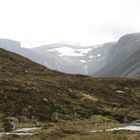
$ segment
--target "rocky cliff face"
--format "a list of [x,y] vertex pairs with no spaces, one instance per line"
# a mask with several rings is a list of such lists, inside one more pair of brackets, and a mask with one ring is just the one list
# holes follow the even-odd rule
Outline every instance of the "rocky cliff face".
[[134,33],[136,34],[131,34],[123,36],[116,44],[111,50],[111,51],[110,55],[108,59],[108,63],[102,69],[95,73],[96,76],[113,76],[117,77],[119,76],[136,77],[140,77],[140,42],[140,33]]

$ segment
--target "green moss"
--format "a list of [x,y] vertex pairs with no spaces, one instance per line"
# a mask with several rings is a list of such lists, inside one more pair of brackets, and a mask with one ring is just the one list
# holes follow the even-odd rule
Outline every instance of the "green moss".
[[59,117],[59,113],[55,112],[51,115],[51,120],[54,122],[58,122],[60,118]]
[[96,115],[92,115],[94,116],[91,116],[91,118],[94,122],[99,123],[104,123],[113,122],[117,122],[113,119],[115,118],[112,118],[109,116]]

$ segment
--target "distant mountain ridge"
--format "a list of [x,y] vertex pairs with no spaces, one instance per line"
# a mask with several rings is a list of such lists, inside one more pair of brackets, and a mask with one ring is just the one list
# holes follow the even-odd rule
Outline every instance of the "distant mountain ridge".
[[33,61],[38,62],[36,63],[42,64],[44,63],[44,59],[43,56],[42,56],[39,54],[31,50],[26,48],[22,48],[21,45],[22,44],[18,41],[7,39],[0,39],[0,48],[2,48],[12,52],[14,52],[20,55],[28,58],[32,60]]
[[104,44],[95,46],[88,46],[86,47],[69,44],[63,43],[58,43],[40,46],[40,47],[30,49],[24,48],[22,48],[20,42],[7,39],[0,39],[0,48],[3,48],[7,50],[11,51],[28,58],[31,59],[31,60],[50,68],[51,69],[57,70],[66,73],[77,74],[81,74],[90,75],[100,69],[106,64],[109,53],[111,48],[114,44],[114,42]]
[[105,65],[111,48],[114,44],[114,42],[110,42],[112,43],[101,44],[103,45],[91,46],[84,47],[80,46],[75,46],[67,44],[55,44],[45,45],[35,48],[31,49],[33,50],[40,53],[42,55],[46,57],[46,61],[44,65],[52,69],[58,70],[62,72],[74,74],[84,74],[89,75],[97,71]]
[[91,75],[97,77],[140,77],[140,33],[134,33],[132,34],[128,34],[123,36],[116,42],[112,42],[100,45],[94,46],[84,46],[86,47],[63,43],[59,43],[44,45],[34,48],[30,49],[24,48],[22,48],[20,42],[6,39],[0,39],[0,48],[3,48],[7,50],[11,51],[28,58],[51,69],[57,70],[61,72],[73,74],[78,74]]

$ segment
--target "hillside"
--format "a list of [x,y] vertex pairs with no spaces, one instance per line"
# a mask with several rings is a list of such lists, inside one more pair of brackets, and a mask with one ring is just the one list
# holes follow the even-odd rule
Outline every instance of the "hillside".
[[[79,75],[68,75],[64,74],[54,71],[49,70],[42,66],[30,61],[27,59],[13,53],[0,49],[0,83],[1,87],[0,92],[0,98],[1,102],[0,111],[1,114],[6,114],[12,116],[25,116],[29,118],[33,117],[42,121],[47,120],[51,120],[55,112],[59,117],[57,118],[67,119],[73,117],[88,117],[95,114],[108,115],[121,122],[123,122],[124,116],[131,120],[137,119],[140,117],[139,106],[140,105],[139,98],[140,100],[139,92],[140,80],[132,79],[121,79],[119,78],[113,79],[93,78],[85,76]],[[115,112],[113,108],[117,108]]]
[[110,140],[126,139],[130,134],[135,137],[139,135],[135,132],[131,133],[126,132],[122,133],[97,133],[92,134],[88,131],[95,129],[103,129],[117,126],[124,125],[119,123],[127,123],[140,118],[140,113],[139,109],[140,105],[140,80],[136,79],[120,78],[94,78],[86,76],[78,75],[69,75],[48,69],[42,66],[14,53],[9,52],[3,49],[0,49],[0,131],[2,128],[2,123],[4,119],[9,118],[17,123],[17,127],[29,127],[40,126],[44,128],[35,135],[31,136],[18,136],[16,135],[6,136],[0,139],[5,140],[43,140],[47,138],[53,140],[60,140],[65,139],[71,140],[72,135],[76,139],[92,139],[93,136],[96,140],[104,138],[105,140],[112,139]]
[[140,77],[140,61],[139,63],[140,57],[140,33],[136,33],[134,34],[129,34],[124,36],[120,38],[116,45],[111,49],[111,51],[110,55],[108,59],[108,63],[105,66],[95,73],[93,74],[97,76],[112,77]]

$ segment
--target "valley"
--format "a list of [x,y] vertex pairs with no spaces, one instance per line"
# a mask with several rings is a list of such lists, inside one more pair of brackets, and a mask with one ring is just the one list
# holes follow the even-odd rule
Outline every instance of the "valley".
[[0,0],[0,140],[140,140],[140,0]]
[[21,47],[21,42],[5,39],[0,39],[0,47],[9,51],[14,52],[27,58],[48,68],[69,74],[79,74],[91,76],[96,77],[130,77],[135,78],[139,77],[140,73],[139,63],[140,55],[140,33],[133,33],[131,34],[127,34],[121,37],[118,41],[114,42],[110,42],[103,44],[92,46],[83,46],[65,43],[56,43],[38,46],[38,47],[28,49],[23,47]]
[[96,78],[88,76],[80,75],[65,74],[57,71],[51,70],[43,66],[31,61],[26,58],[10,52],[0,48],[0,121],[1,131],[4,131],[3,124],[6,121],[11,121],[15,123],[18,128],[24,128],[41,127],[42,129],[37,131],[34,135],[24,136],[10,135],[2,137],[0,139],[4,140],[19,139],[23,140],[30,139],[28,140],[36,139],[40,140],[47,139],[53,139],[57,140],[62,139],[93,139],[93,137],[98,140],[104,137],[105,140],[109,138],[113,140],[116,139],[129,139],[129,135],[135,140],[139,139],[139,132],[135,131],[132,132],[123,130],[123,131],[112,132],[94,133],[90,133],[90,131],[95,130],[112,128],[117,127],[124,126],[129,123],[140,118],[140,113],[139,109],[140,105],[140,80],[135,78]]

